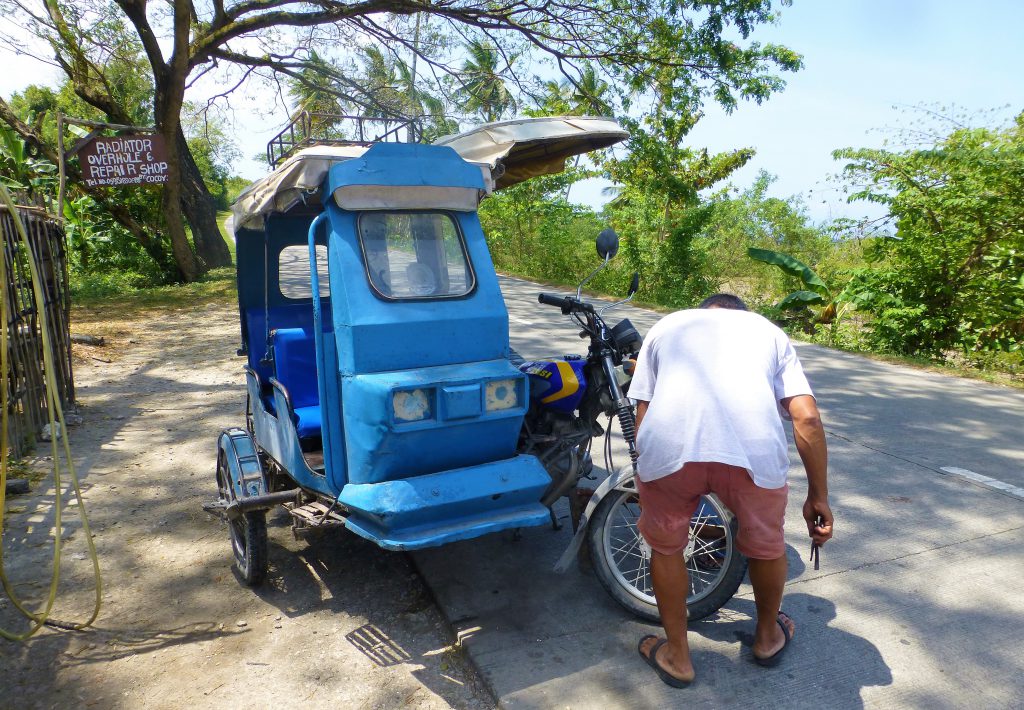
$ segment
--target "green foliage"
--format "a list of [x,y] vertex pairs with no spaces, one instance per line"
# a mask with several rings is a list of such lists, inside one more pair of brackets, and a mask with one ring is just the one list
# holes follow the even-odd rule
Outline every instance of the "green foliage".
[[782,251],[809,264],[826,274],[834,270],[833,257],[837,255],[837,246],[822,227],[812,224],[800,199],[795,197],[783,199],[768,196],[767,192],[775,179],[762,170],[749,188],[741,191],[732,187],[717,191],[708,198],[708,203],[713,206],[713,213],[705,231],[705,236],[713,242],[712,252],[713,268],[724,280],[742,287],[750,293],[761,293],[770,296],[792,291],[797,284],[779,270],[760,269],[751,272],[747,251],[750,247]]
[[122,291],[127,288],[136,289],[160,285],[169,282],[170,276],[114,218],[89,195],[69,195],[64,204],[65,231],[69,245],[68,254],[73,296],[83,289],[90,292]]
[[30,155],[25,142],[8,126],[0,124],[0,180],[18,203],[39,206],[46,206],[55,194],[57,183],[57,169],[55,165]]
[[625,156],[606,160],[603,166],[611,178],[622,185],[619,194],[606,208],[612,223],[623,234],[629,265],[641,274],[640,298],[674,307],[689,307],[717,289],[719,278],[713,271],[712,251],[713,243],[705,233],[714,215],[714,209],[700,198],[699,191],[711,187],[745,164],[754,153],[751,149],[743,149],[714,155],[690,148],[686,143],[687,135],[700,118],[699,114],[675,114],[663,109],[643,122],[624,120],[630,132]]
[[416,75],[414,67],[392,52],[372,43],[360,48],[353,66],[347,67],[325,58],[313,50],[305,67],[288,81],[288,92],[299,110],[310,113],[310,135],[303,137],[315,139],[354,139],[339,117],[343,115],[353,115],[384,119],[417,120],[421,131],[421,140],[427,143],[445,134],[458,132],[458,124],[447,115],[446,105],[430,82]]
[[560,81],[549,81],[544,84],[545,93],[539,103],[539,115],[611,116],[614,112],[609,102],[612,98],[612,87],[601,79],[596,66],[592,63],[587,63],[578,79],[571,81],[567,78]]
[[756,260],[775,266],[788,275],[800,279],[806,290],[795,291],[784,298],[779,304],[778,308],[797,307],[802,307],[809,304],[820,305],[830,302],[833,297],[831,291],[822,279],[809,267],[794,257],[783,253],[771,250],[751,247],[747,251],[748,256]]
[[235,176],[228,178],[225,184],[226,190],[226,200],[229,207],[245,189],[253,182],[243,177]]
[[718,281],[709,268],[708,242],[700,236],[709,216],[708,210],[695,204],[686,209],[666,209],[664,196],[627,190],[609,208],[612,223],[622,237],[624,264],[629,272],[636,271],[641,275],[639,299],[675,308],[691,307],[717,289]]
[[849,333],[839,327],[855,298],[849,285],[841,290],[832,289],[808,266],[792,256],[776,251],[751,247],[746,251],[749,257],[775,267],[792,278],[799,280],[802,288],[791,292],[769,310],[768,316],[790,327],[798,327],[805,332],[815,334],[828,345],[837,345],[842,340],[849,339]]
[[199,170],[200,174],[212,197],[218,210],[226,210],[230,203],[229,184],[231,177],[231,166],[241,155],[223,120],[194,105],[188,105],[189,113],[183,118],[183,126],[189,148]]
[[1019,351],[1024,340],[1024,186],[1024,113],[1005,129],[970,128],[958,123],[931,145],[899,151],[883,149],[844,149],[834,155],[849,161],[844,174],[858,188],[852,198],[886,204],[896,233],[872,239],[872,265],[854,275],[860,286],[859,306],[871,313],[870,339],[873,346],[899,354],[924,355],[941,359],[954,352]]
[[481,204],[480,217],[496,267],[501,271],[531,278],[568,284],[577,281],[581,270],[593,262],[593,240],[602,227],[599,218],[588,210],[569,204],[564,197],[566,188],[582,173],[577,168],[566,173],[535,178],[499,192]]

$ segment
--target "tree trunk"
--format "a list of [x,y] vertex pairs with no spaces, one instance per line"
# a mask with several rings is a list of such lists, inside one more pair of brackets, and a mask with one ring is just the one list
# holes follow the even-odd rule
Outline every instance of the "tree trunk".
[[[187,69],[187,57],[191,3],[187,0],[173,0],[173,51],[170,62],[153,63],[154,73],[154,116],[158,130],[164,138],[168,151],[168,177],[163,189],[162,211],[174,258],[186,281],[194,281],[205,272],[204,264],[198,260],[187,238],[182,215],[183,179],[181,146],[177,140],[181,134],[180,113],[184,98]],[[130,5],[131,13],[142,13],[142,19],[131,17],[137,28],[145,23],[144,11],[145,2]]]
[[[197,260],[188,241],[183,222],[181,208],[182,189],[181,187],[182,179],[179,156],[176,150],[168,150],[168,179],[164,186],[161,209],[164,219],[166,229],[171,241],[172,253],[185,281],[194,281],[205,271]],[[171,145],[174,135],[168,136],[164,132],[164,139]]]
[[203,180],[189,148],[184,135],[179,126],[176,137],[177,152],[180,158],[181,178],[181,208],[191,228],[196,252],[207,268],[231,266],[231,255],[229,249],[218,228],[216,206]]

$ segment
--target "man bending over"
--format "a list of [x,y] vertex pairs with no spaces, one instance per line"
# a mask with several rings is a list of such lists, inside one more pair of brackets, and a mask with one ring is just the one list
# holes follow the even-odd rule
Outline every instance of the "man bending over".
[[685,688],[695,677],[686,636],[688,577],[682,552],[688,541],[689,523],[701,496],[713,492],[737,517],[739,530],[735,546],[746,556],[758,614],[752,654],[760,665],[775,665],[795,634],[795,622],[780,610],[787,573],[783,527],[787,497],[788,448],[781,418],[792,419],[795,443],[808,477],[808,495],[802,510],[812,541],[821,545],[832,536],[833,516],[828,503],[826,441],[816,403],[791,342],[783,332],[765,318],[749,312],[737,296],[719,294],[706,299],[698,309],[680,311],[664,317],[650,331],[641,350],[629,395],[637,401],[638,487],[642,511],[638,526],[652,550],[651,571],[654,590],[667,639],[644,636],[638,651],[667,684]]

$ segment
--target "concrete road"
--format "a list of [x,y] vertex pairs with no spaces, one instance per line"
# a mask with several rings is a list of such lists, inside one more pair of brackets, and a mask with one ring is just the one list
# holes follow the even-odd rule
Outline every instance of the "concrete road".
[[[636,654],[637,639],[658,629],[634,619],[611,601],[590,571],[576,569],[562,576],[549,571],[569,539],[568,527],[556,532],[549,527],[493,536],[416,554],[415,560],[474,661],[505,708],[777,707],[792,708],[928,707],[1024,708],[1024,468],[1024,392],[886,364],[801,343],[797,348],[818,398],[829,434],[832,507],[837,517],[836,537],[823,551],[820,571],[804,566],[809,545],[798,510],[807,486],[794,448],[787,532],[790,575],[784,607],[799,625],[792,647],[780,667],[766,670],[750,662],[753,604],[748,584],[716,617],[691,625],[690,637],[699,679],[688,690],[675,690],[661,683]],[[554,309],[536,304],[537,285],[506,278],[503,283],[510,314],[513,346],[527,357],[584,350],[571,325]],[[659,315],[627,307],[619,311],[645,333]]]

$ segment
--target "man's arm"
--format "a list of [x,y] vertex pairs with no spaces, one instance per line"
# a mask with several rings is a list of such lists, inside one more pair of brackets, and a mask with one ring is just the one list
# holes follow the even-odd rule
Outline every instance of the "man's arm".
[[646,413],[649,403],[648,401],[640,400],[636,400],[635,418],[637,432]]
[[[803,516],[807,523],[809,535],[818,544],[822,544],[833,536],[833,515],[828,503],[827,462],[827,447],[825,433],[815,399],[810,395],[799,395],[781,400],[782,405],[792,418],[794,437],[797,449],[805,468],[808,480],[808,495],[803,507]],[[823,521],[821,525],[814,525],[819,514]]]

